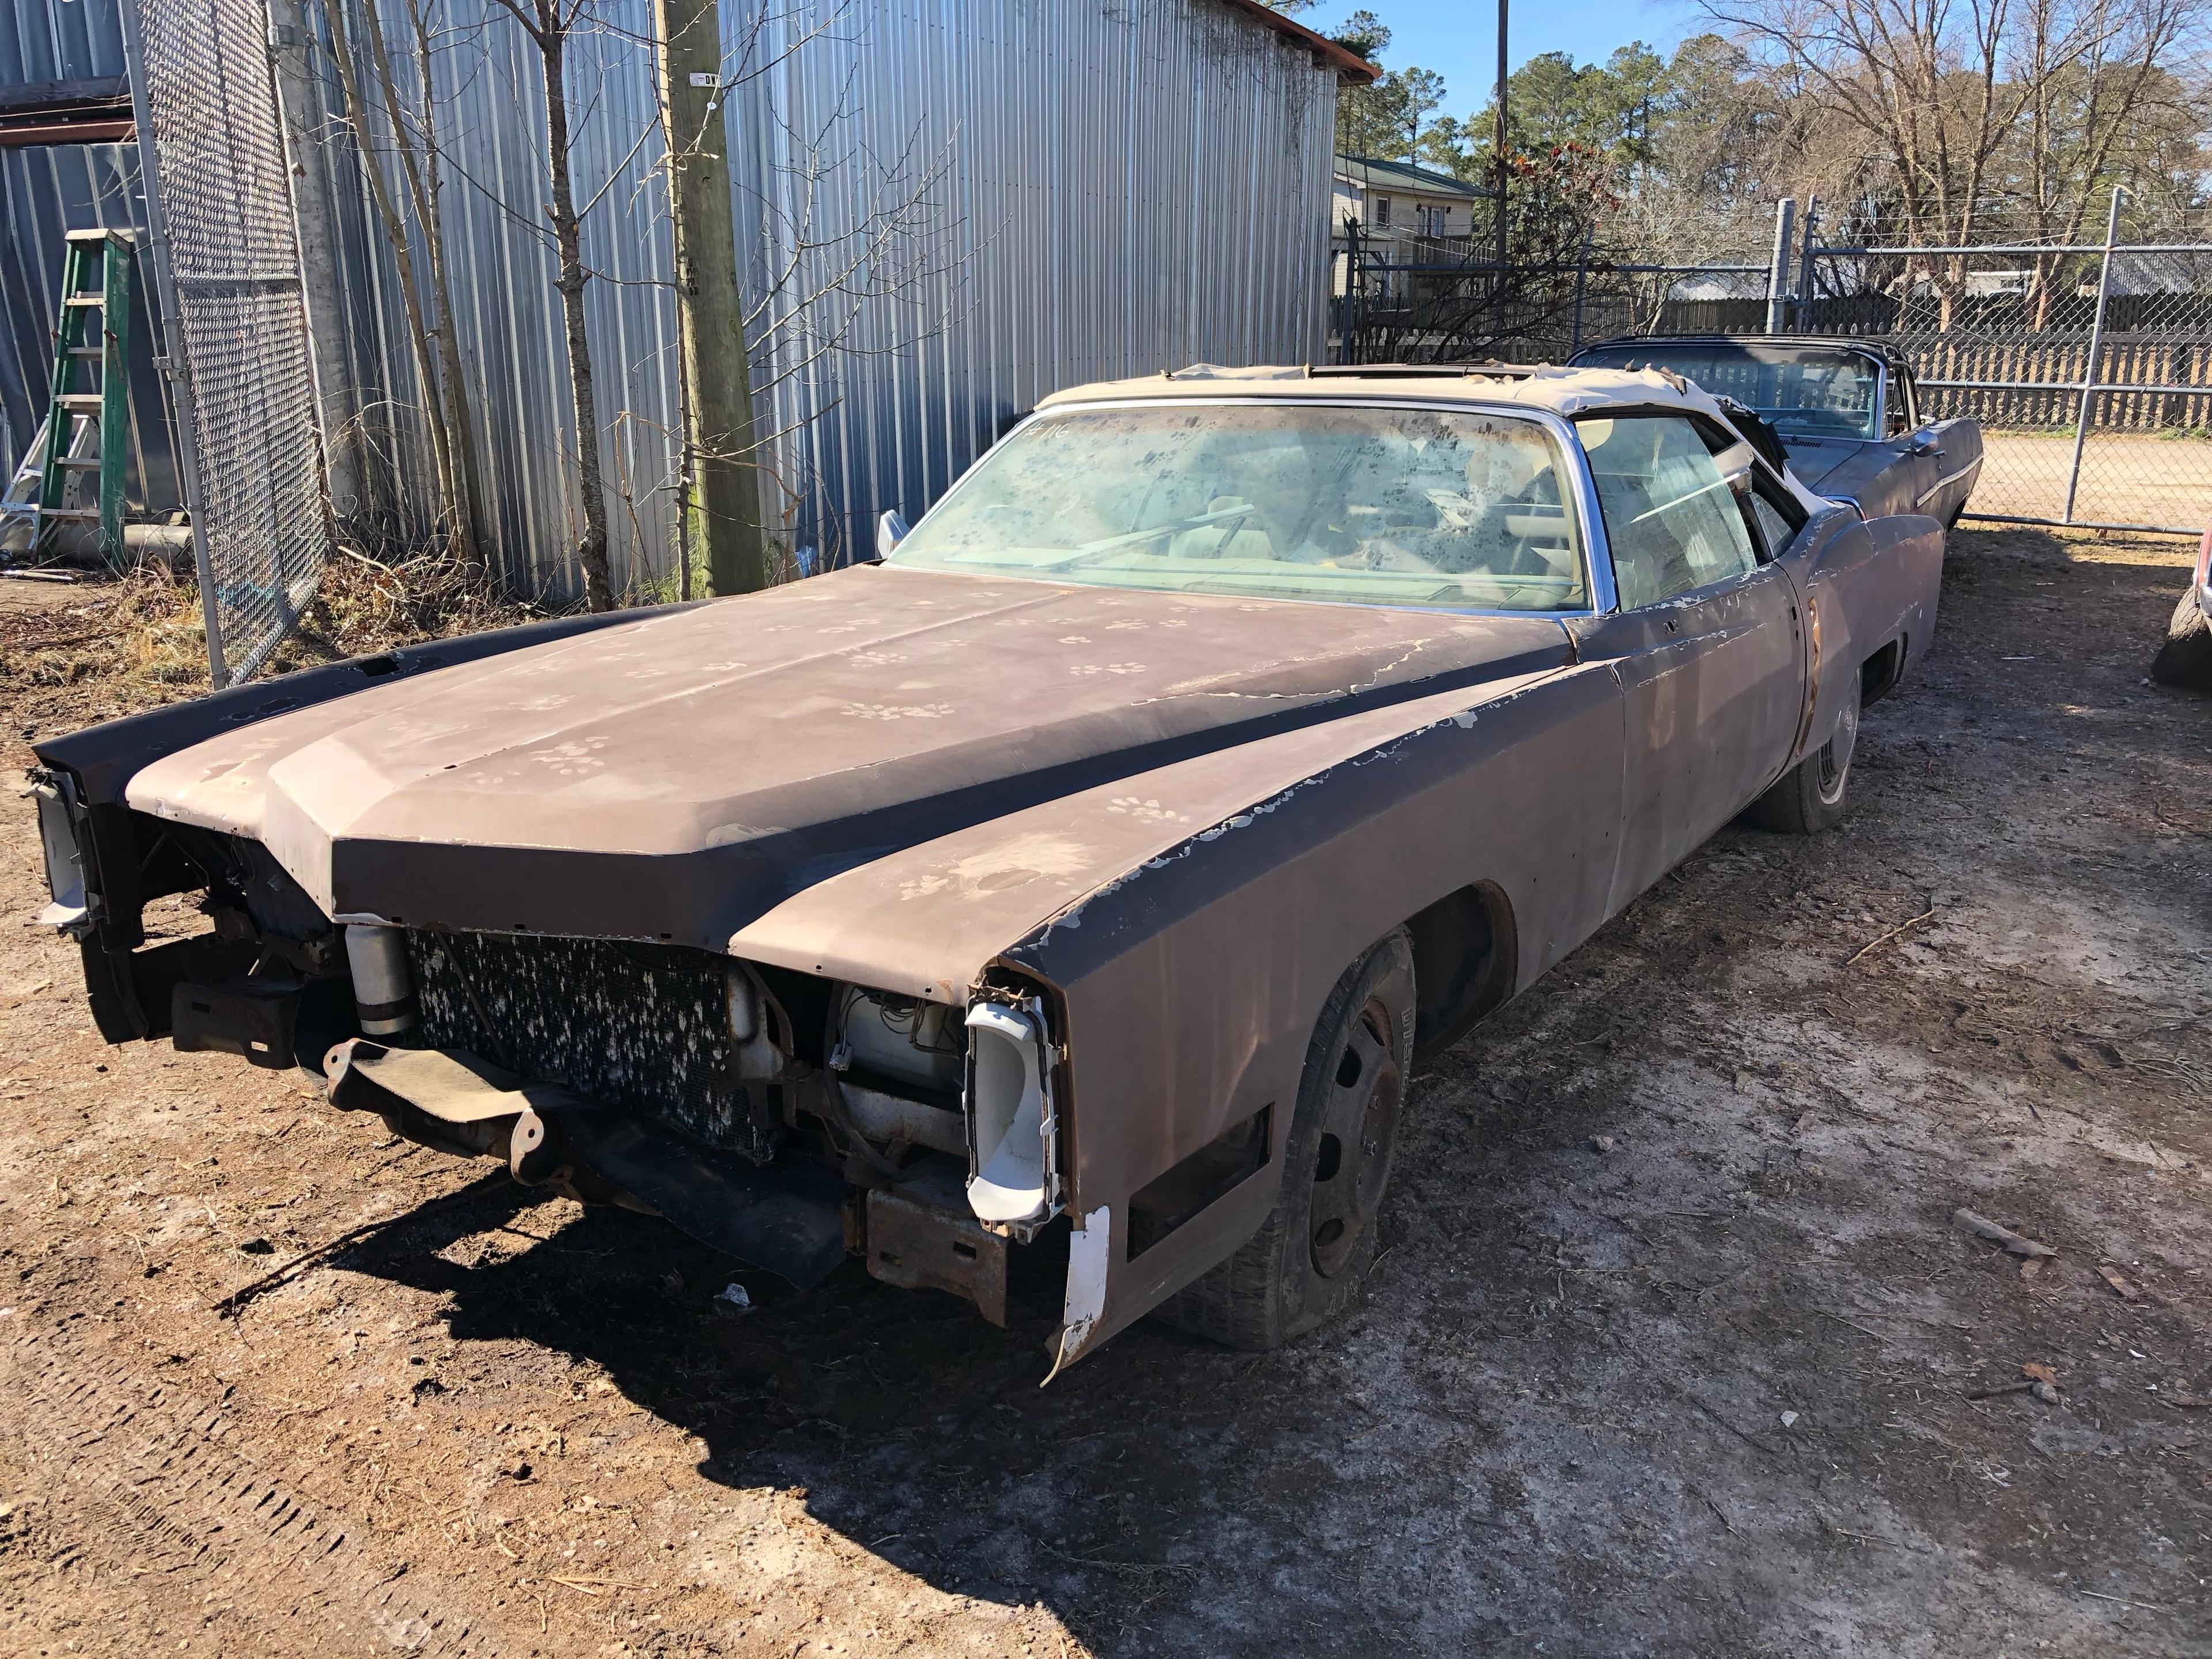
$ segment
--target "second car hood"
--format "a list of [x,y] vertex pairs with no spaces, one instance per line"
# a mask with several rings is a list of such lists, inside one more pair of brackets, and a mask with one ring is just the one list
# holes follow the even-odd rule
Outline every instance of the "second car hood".
[[1823,482],[1848,464],[1859,459],[1867,450],[1882,447],[1865,441],[1836,437],[1802,437],[1784,435],[1784,442],[1790,469],[1808,489],[1822,493]]
[[867,567],[753,596],[672,612],[441,670],[291,712],[185,748],[141,769],[125,790],[136,810],[261,841],[328,915],[713,941],[761,908],[842,868],[951,830],[1213,749],[1465,683],[1542,671],[1568,659],[1565,632],[1553,621],[1079,587]]

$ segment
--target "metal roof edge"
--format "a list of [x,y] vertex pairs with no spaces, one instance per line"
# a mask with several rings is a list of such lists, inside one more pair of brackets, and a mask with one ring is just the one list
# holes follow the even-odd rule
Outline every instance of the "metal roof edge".
[[1257,0],[1219,0],[1224,4],[1250,17],[1291,43],[1310,50],[1317,62],[1335,70],[1340,80],[1370,85],[1380,77],[1379,69],[1340,44],[1310,28]]

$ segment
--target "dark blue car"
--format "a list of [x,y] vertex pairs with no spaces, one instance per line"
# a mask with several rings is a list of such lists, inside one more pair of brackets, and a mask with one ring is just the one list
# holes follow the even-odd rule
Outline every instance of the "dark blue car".
[[1924,421],[1911,370],[1901,358],[1878,344],[1829,337],[1773,335],[1643,337],[1611,341],[1586,349],[1571,360],[1576,366],[1665,370],[1753,410],[1778,432],[1795,476],[1819,495],[1854,505],[1863,518],[1920,514],[1954,526],[1965,507],[1981,466],[1984,446],[1978,423],[1971,418]]

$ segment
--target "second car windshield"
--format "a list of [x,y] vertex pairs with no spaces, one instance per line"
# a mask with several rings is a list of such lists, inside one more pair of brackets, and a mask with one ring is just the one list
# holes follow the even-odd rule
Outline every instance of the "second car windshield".
[[1879,370],[1875,361],[1857,352],[1812,346],[1656,342],[1620,343],[1585,352],[1577,358],[1577,366],[1626,368],[1661,368],[1691,380],[1707,392],[1747,405],[1789,436],[1877,438]]
[[1577,521],[1564,496],[1559,451],[1545,427],[1527,418],[1382,406],[1169,403],[1047,414],[1023,428],[984,458],[891,554],[891,563],[1102,586],[1438,608],[1574,611],[1588,605]]

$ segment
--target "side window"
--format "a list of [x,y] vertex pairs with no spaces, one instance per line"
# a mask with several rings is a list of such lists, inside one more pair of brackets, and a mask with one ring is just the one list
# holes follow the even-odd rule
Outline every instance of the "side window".
[[1760,489],[1752,495],[1752,506],[1769,558],[1778,556],[1791,544],[1802,526],[1790,520]]
[[1887,435],[1893,437],[1901,436],[1913,429],[1915,425],[1912,391],[1908,380],[1901,371],[1893,368],[1887,378],[1886,419]]
[[1704,438],[1688,420],[1668,415],[1580,421],[1577,428],[1589,459],[1607,532],[1622,608],[1636,609],[1748,573],[1758,565],[1748,526]]

